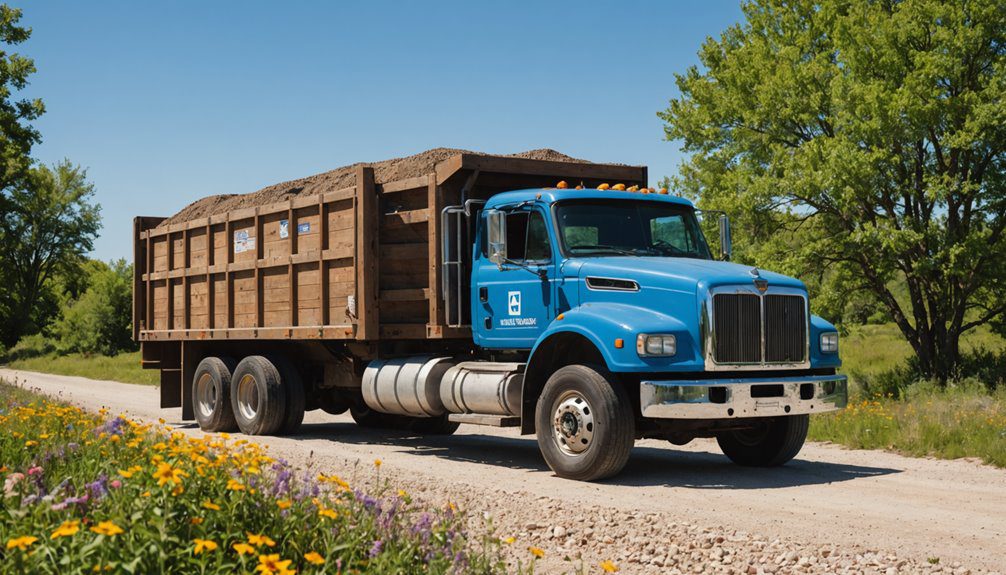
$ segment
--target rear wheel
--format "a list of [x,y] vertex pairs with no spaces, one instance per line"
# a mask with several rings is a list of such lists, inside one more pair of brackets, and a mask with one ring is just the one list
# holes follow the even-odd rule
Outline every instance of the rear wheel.
[[231,382],[231,397],[234,415],[238,426],[242,432],[251,435],[263,435],[275,433],[280,430],[286,415],[286,394],[283,388],[279,371],[273,363],[263,356],[248,356],[240,362],[234,372]]
[[605,369],[591,366],[573,365],[561,368],[550,377],[538,400],[536,410],[536,430],[539,447],[550,468],[560,477],[588,481],[606,478],[619,473],[627,462],[635,438],[635,422],[629,398],[623,387],[617,384]]
[[268,359],[275,365],[280,375],[281,384],[285,393],[285,412],[282,425],[277,432],[282,435],[287,435],[297,433],[303,421],[306,407],[304,386],[302,377],[292,362],[283,357],[277,356],[272,356]]
[[809,425],[809,415],[796,415],[771,418],[766,418],[750,429],[725,432],[717,435],[717,441],[724,454],[735,463],[743,466],[770,467],[782,465],[789,461],[799,453],[805,441]]
[[192,393],[193,411],[197,422],[202,430],[209,432],[232,431],[237,429],[235,418],[230,397],[232,373],[235,367],[235,360],[228,358],[206,357],[197,366],[192,385]]

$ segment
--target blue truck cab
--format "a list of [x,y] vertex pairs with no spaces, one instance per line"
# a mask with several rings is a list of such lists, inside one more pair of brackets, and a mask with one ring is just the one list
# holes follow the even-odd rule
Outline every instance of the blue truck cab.
[[484,351],[526,359],[521,410],[523,432],[536,431],[545,459],[559,475],[590,480],[619,471],[636,437],[662,437],[680,445],[696,437],[716,437],[729,458],[743,465],[780,465],[795,456],[806,438],[808,415],[842,409],[847,401],[847,377],[839,375],[838,336],[835,326],[810,313],[806,286],[795,278],[723,260],[729,258],[729,222],[721,219],[722,252],[717,260],[703,235],[694,205],[687,199],[651,191],[553,188],[506,192],[490,197],[479,214],[471,262],[471,324],[474,343]]

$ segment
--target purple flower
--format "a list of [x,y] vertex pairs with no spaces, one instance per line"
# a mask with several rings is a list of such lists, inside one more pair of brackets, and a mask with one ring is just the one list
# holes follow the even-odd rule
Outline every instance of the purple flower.
[[123,427],[127,422],[122,417],[117,417],[109,421],[96,429],[96,433],[105,433],[109,435],[123,435]]
[[373,545],[368,554],[370,558],[375,558],[381,553],[383,545],[383,541],[379,539],[374,541]]
[[107,475],[101,474],[95,481],[87,484],[85,486],[91,497],[95,499],[99,499],[108,493],[108,489],[107,485],[108,479]]

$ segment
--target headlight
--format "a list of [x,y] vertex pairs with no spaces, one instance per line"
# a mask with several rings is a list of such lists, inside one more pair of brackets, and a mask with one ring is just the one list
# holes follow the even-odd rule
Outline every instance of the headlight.
[[820,337],[820,348],[822,353],[838,353],[838,346],[839,334],[835,332],[828,332],[826,333],[822,333]]
[[668,334],[639,334],[637,337],[637,354],[641,356],[672,356],[676,354],[676,336]]

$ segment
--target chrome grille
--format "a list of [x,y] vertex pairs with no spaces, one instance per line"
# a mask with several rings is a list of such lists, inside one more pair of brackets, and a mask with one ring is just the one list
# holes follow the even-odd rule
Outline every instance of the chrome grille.
[[715,294],[712,299],[712,359],[718,364],[799,364],[807,361],[807,329],[806,300],[802,295],[761,294],[744,291]]

